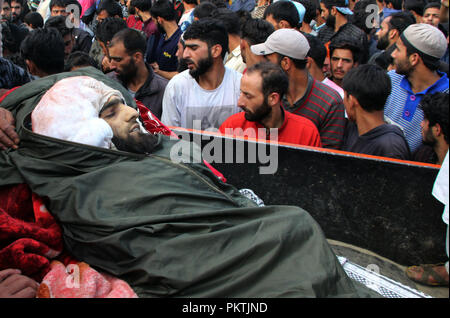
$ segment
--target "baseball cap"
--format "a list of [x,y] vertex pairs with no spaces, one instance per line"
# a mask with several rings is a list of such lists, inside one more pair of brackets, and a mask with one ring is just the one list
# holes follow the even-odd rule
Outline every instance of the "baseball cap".
[[305,36],[298,31],[294,29],[288,29],[284,28],[275,31],[270,35],[264,43],[253,45],[250,47],[252,52],[256,55],[268,55],[274,53],[276,53],[296,59],[301,60],[305,60],[309,51],[310,47],[308,42]]
[[326,5],[335,6],[337,10],[341,13],[345,15],[353,15],[353,13],[348,7],[349,3],[348,0],[328,0],[327,2],[326,0]]

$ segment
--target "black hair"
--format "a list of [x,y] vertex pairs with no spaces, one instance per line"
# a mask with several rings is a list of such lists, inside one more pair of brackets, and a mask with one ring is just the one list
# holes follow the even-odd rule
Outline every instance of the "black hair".
[[373,26],[367,23],[368,19],[373,13],[371,10],[366,10],[369,5],[373,4],[374,0],[361,0],[356,3],[356,4],[353,10],[354,14],[350,16],[349,20],[350,18],[351,23],[358,27],[362,30],[368,35],[371,34],[372,30],[373,30]]
[[423,11],[424,14],[426,10],[430,8],[436,8],[440,9],[441,8],[441,4],[438,2],[432,1],[428,3],[427,3],[424,8]]
[[54,7],[56,6],[59,7],[65,8],[66,6],[66,0],[51,0],[49,6],[50,10]]
[[312,20],[316,18],[317,9],[317,5],[315,1],[311,0],[297,0],[297,2],[303,5],[305,9],[305,13],[304,15],[303,22],[310,24]]
[[139,31],[130,28],[126,28],[116,33],[112,38],[109,46],[111,46],[118,42],[122,42],[128,54],[130,55],[136,52],[140,52],[145,55],[146,49],[146,38]]
[[398,30],[399,34],[403,33],[404,30],[409,26],[416,23],[414,16],[409,12],[397,12],[393,14],[392,14],[390,19],[387,23],[389,27],[389,30],[393,29]]
[[329,46],[329,53],[330,58],[332,57],[333,53],[336,49],[346,49],[351,51],[352,53],[353,58],[353,62],[356,63],[362,64],[363,52],[362,50],[357,43],[350,38],[338,38],[340,39],[332,40]]
[[69,34],[73,34],[73,28],[68,28],[66,24],[66,17],[62,16],[55,16],[47,18],[49,19],[44,23],[44,28],[54,28],[58,30],[62,36],[63,37]]
[[128,28],[126,23],[123,19],[111,17],[108,17],[98,24],[95,33],[95,35],[97,39],[105,44],[110,41],[116,33],[124,29]]
[[215,10],[214,10],[211,15],[212,18],[220,20],[225,26],[227,30],[228,34],[239,35],[240,33],[240,22],[238,14],[234,12],[227,8],[219,8]]
[[158,1],[154,2],[150,10],[151,15],[156,18],[156,17],[160,17],[166,20],[167,21],[176,21],[177,15],[176,17],[176,12],[173,3],[169,0],[156,0]]
[[228,36],[227,31],[223,23],[219,20],[214,19],[210,18],[205,18],[194,22],[188,27],[183,36],[185,41],[191,39],[197,39],[201,41],[206,42],[209,48],[217,44],[219,44],[222,48],[222,59],[228,51]]
[[[226,1],[224,0],[207,0],[204,2],[208,1],[212,3],[218,8],[224,8],[228,7],[226,5]],[[200,3],[202,3],[205,1],[200,1]]]
[[320,68],[322,68],[327,55],[327,51],[326,48],[322,42],[315,36],[313,36],[309,34],[304,34],[304,35],[308,41],[310,48],[309,52],[308,53],[308,57],[312,58],[317,66]]
[[15,55],[13,54],[19,53],[20,49],[21,42],[25,39],[29,32],[27,28],[21,28],[12,22],[6,21],[1,23],[2,27],[2,38],[3,50],[8,50],[10,55]]
[[429,121],[429,127],[433,127],[437,124],[439,124],[443,132],[444,136],[446,142],[449,143],[448,135],[449,121],[449,93],[438,92],[433,94],[427,94],[420,100],[419,107],[424,111],[424,118]]
[[420,16],[423,16],[424,8],[426,4],[426,0],[404,0],[404,5],[405,9],[409,11],[413,11]]
[[79,9],[78,13],[81,17],[82,8],[81,4],[77,1],[79,0],[65,0],[66,6],[66,7],[70,5],[76,5],[78,8]]
[[121,6],[114,0],[102,0],[99,5],[97,10],[97,14],[99,14],[103,11],[105,10],[108,14],[109,17],[113,17],[118,16],[123,19],[123,14]]
[[303,70],[306,68],[307,60],[294,59],[294,58],[285,55],[279,54],[281,53],[276,53],[278,57],[278,65],[280,65],[281,61],[286,57],[290,59],[294,65],[296,69]]
[[278,93],[280,96],[280,98],[286,94],[288,90],[289,84],[289,80],[285,72],[279,66],[269,62],[262,62],[254,65],[248,68],[246,74],[252,74],[250,73],[258,72],[262,78],[262,91],[266,99],[271,93]]
[[363,109],[368,112],[383,111],[385,103],[391,92],[391,81],[385,70],[376,65],[369,64],[365,64],[352,69],[343,77],[342,86],[346,93],[355,97]]
[[21,54],[24,59],[32,61],[39,69],[49,74],[54,74],[62,72],[64,69],[64,59],[65,55],[64,50],[65,47],[62,35],[54,28],[44,28],[31,31],[21,44]]
[[398,10],[402,10],[402,6],[403,0],[384,0],[385,5],[386,3],[386,8],[388,4],[392,4],[393,8],[393,9]]
[[140,10],[145,12],[149,12],[152,5],[151,4],[151,0],[131,0],[131,1],[130,5],[134,7],[139,9]]
[[91,57],[88,53],[80,51],[75,51],[70,54],[65,64],[64,71],[68,72],[69,70],[70,72],[73,67],[84,67],[91,66],[96,68],[99,69],[98,63]]
[[41,15],[37,12],[29,12],[24,18],[24,23],[25,23],[32,26],[34,30],[35,29],[38,28],[42,28],[44,24],[44,21]]
[[272,24],[264,20],[260,19],[249,19],[242,25],[241,30],[241,38],[247,41],[251,45],[260,44],[258,43],[263,43],[267,40],[268,36],[272,34],[275,30]]
[[206,2],[202,2],[197,6],[196,7],[193,12],[194,17],[200,19],[208,17],[211,17],[212,12],[216,9],[217,9],[217,6],[211,2],[207,1]]
[[294,28],[298,27],[300,20],[299,14],[295,5],[289,1],[278,1],[268,6],[264,12],[264,20],[267,16],[271,15],[275,21],[279,22],[283,20],[287,21],[290,25],[290,26]]
[[409,44],[404,43],[404,40],[403,42],[406,47],[406,53],[408,57],[413,54],[416,53],[419,55],[425,67],[427,67],[429,70],[434,71],[438,70],[440,66],[440,59],[435,58],[430,56],[426,56],[420,51],[416,49]]

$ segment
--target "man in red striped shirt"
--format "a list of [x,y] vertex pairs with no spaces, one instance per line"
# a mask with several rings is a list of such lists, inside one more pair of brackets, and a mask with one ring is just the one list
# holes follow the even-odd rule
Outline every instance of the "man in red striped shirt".
[[251,46],[251,50],[254,54],[263,55],[271,62],[280,66],[287,75],[289,80],[289,89],[282,99],[282,104],[287,111],[304,117],[312,121],[318,129],[320,134],[322,146],[326,148],[340,149],[342,143],[346,120],[343,100],[337,92],[326,85],[314,79],[308,72],[306,68],[306,61],[308,52],[310,48],[307,40],[304,35],[297,31],[292,29],[279,29],[270,35],[264,43]]
[[221,133],[236,136],[244,136],[252,138],[310,146],[321,147],[320,135],[315,125],[309,120],[303,117],[286,112],[281,105],[281,98],[288,91],[289,82],[287,77],[280,67],[268,62],[263,62],[254,65],[248,69],[241,79],[240,95],[238,101],[238,106],[244,111],[231,116],[223,123],[219,129]]

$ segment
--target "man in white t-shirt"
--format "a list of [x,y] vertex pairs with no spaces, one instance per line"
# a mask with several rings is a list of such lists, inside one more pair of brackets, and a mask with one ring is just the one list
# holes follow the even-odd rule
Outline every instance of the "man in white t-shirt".
[[188,69],[172,78],[166,88],[163,100],[162,122],[168,126],[205,130],[209,128],[218,128],[230,116],[240,111],[236,104],[240,94],[240,86],[241,74],[224,66],[223,59],[228,48],[228,35],[223,23],[217,20],[206,18],[195,22],[186,30],[183,36],[185,43],[183,58],[187,62]]
[[[417,266],[412,266],[407,268],[406,273],[409,278],[414,281],[422,284],[434,286],[449,286],[449,265],[448,261],[444,265],[438,264],[436,265],[432,264],[428,264]],[[449,228],[448,226],[449,222],[449,154],[448,150],[438,174],[432,190],[432,195],[444,205],[444,211],[442,217],[443,221],[447,224],[446,245],[447,258],[449,255],[449,236],[448,238]]]

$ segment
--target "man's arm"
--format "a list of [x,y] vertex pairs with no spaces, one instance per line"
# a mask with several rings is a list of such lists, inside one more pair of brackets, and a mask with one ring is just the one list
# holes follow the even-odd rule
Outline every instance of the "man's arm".
[[161,122],[167,126],[180,127],[181,125],[181,115],[178,110],[175,93],[176,88],[173,82],[171,80],[166,87],[162,103],[162,111]]
[[0,272],[0,298],[33,298],[36,296],[36,292],[39,285],[37,282],[27,277],[20,274],[20,270],[14,269],[7,269]]
[[12,147],[12,148],[17,149],[20,141],[19,137],[15,131],[15,121],[10,111],[0,107],[0,149],[5,150]]

